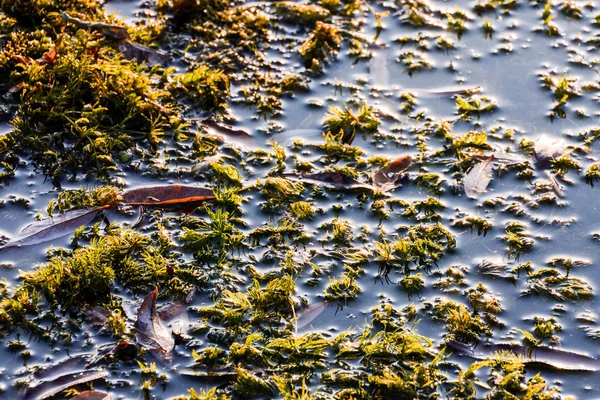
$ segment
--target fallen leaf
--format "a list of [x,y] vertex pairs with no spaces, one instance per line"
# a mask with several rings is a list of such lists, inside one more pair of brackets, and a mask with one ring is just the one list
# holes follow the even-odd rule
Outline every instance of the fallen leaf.
[[32,374],[30,383],[26,390],[18,398],[24,400],[36,400],[48,398],[64,390],[80,384],[100,379],[108,376],[108,372],[103,370],[95,369],[86,369],[91,357],[88,355],[82,355],[69,358],[57,364],[36,371]]
[[306,183],[316,185],[322,185],[326,187],[337,189],[363,189],[372,190],[375,188],[370,185],[362,183],[352,178],[338,172],[321,172],[323,173],[303,174],[288,173],[279,175],[282,177],[292,181]]
[[81,392],[76,396],[71,398],[71,400],[111,400],[112,396],[109,394],[104,392],[93,390],[90,390]]
[[215,199],[213,191],[209,189],[175,184],[175,185],[148,187],[133,189],[125,192],[121,195],[124,204],[132,206],[160,207],[175,206],[190,207],[199,205],[204,202]]
[[495,158],[493,160],[505,165],[518,164],[528,161],[528,158],[518,154],[503,152],[505,151],[497,151],[489,155]]
[[470,198],[476,198],[483,193],[484,193],[492,178],[492,171],[493,167],[492,160],[495,158],[492,156],[487,159],[474,166],[467,174],[464,180],[464,187],[466,195]]
[[412,164],[412,158],[408,155],[397,158],[389,162],[373,175],[373,186],[384,191],[390,190],[394,188],[401,175],[408,170]]
[[300,329],[304,327],[309,324],[321,314],[325,309],[329,301],[323,301],[311,305],[303,310],[299,313],[298,318],[296,325],[297,329]]
[[129,60],[135,60],[139,63],[145,63],[150,66],[166,64],[170,60],[170,56],[167,53],[150,48],[149,47],[127,41],[118,42],[117,50],[122,53],[124,57]]
[[130,36],[127,31],[126,28],[114,25],[115,26],[108,26],[100,28],[99,30],[104,36],[119,40],[125,40],[130,38]]
[[19,236],[0,247],[1,250],[11,247],[37,244],[61,237],[74,231],[81,226],[86,225],[92,222],[99,212],[110,206],[103,206],[98,208],[69,211],[50,218],[35,222],[24,228]]
[[463,343],[452,340],[450,340],[445,343],[458,354],[465,355],[478,359],[488,359],[493,357],[493,353],[501,351],[509,351],[524,358],[524,364],[535,364],[549,367],[560,370],[587,371],[596,371],[600,370],[600,360],[589,356],[560,349],[544,346],[538,346],[533,348],[529,348],[520,344],[506,343],[486,345],[480,346],[474,349]]
[[158,287],[143,300],[138,312],[137,319],[135,323],[136,333],[136,337],[139,343],[151,350],[164,354],[169,353],[174,349],[175,343],[174,339],[170,332],[163,324],[156,310],[156,301],[158,293]]
[[218,132],[231,137],[239,138],[244,139],[249,139],[253,137],[250,134],[244,130],[236,129],[230,126],[222,124],[210,118],[206,118],[199,121],[204,125],[213,129]]

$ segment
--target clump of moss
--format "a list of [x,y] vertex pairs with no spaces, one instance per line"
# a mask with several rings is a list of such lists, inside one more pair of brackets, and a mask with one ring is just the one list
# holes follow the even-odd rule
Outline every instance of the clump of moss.
[[311,204],[307,202],[300,201],[290,204],[290,210],[292,214],[295,217],[300,220],[311,220],[313,217],[315,212]]
[[17,148],[31,155],[35,166],[48,175],[58,177],[68,173],[74,175],[80,170],[104,176],[117,167],[113,156],[116,152],[129,149],[134,141],[134,136],[142,132],[145,140],[140,141],[140,145],[154,151],[166,129],[177,125],[173,108],[159,104],[165,93],[160,92],[148,73],[134,63],[124,60],[93,33],[79,29],[74,35],[64,35],[59,38],[60,45],[52,62],[40,63],[36,61],[20,64],[11,75],[12,81],[21,82],[21,101],[16,118],[12,122],[14,128],[13,137]]
[[313,23],[326,20],[331,14],[329,10],[318,5],[314,4],[300,4],[290,1],[282,1],[275,4],[277,13],[283,20],[294,22],[301,21],[305,23]]
[[301,55],[304,60],[305,67],[315,71],[320,71],[322,68],[322,61],[334,54],[339,50],[342,41],[342,37],[338,28],[334,25],[318,21],[310,36],[304,43],[301,48]]
[[585,172],[585,179],[588,184],[592,187],[594,186],[594,182],[599,181],[600,181],[600,163],[594,163],[587,168]]
[[63,212],[70,210],[97,207],[105,205],[115,205],[121,200],[120,195],[120,191],[117,187],[111,186],[102,186],[92,190],[87,190],[84,188],[74,190],[64,191],[59,193],[57,199],[50,201],[48,205],[48,214],[51,215],[56,211]]
[[191,71],[176,77],[175,82],[174,89],[186,95],[189,100],[195,105],[199,106],[201,109],[209,111],[223,111],[227,106],[226,102],[229,95],[229,80],[226,74],[221,70],[212,69],[206,65],[199,65]]
[[262,185],[261,192],[267,199],[279,202],[287,202],[299,198],[304,189],[303,183],[293,182],[283,178],[275,177],[268,177]]
[[343,131],[342,140],[345,143],[352,143],[357,132],[373,133],[376,132],[381,122],[377,115],[376,110],[366,104],[362,104],[356,112],[346,106],[343,110],[336,106],[330,107],[326,115],[324,124],[332,134],[337,134]]

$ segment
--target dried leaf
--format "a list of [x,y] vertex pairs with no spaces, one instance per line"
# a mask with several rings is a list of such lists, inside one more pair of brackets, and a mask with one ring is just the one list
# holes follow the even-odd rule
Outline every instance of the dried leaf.
[[110,206],[103,206],[98,208],[69,211],[59,215],[33,223],[24,228],[19,236],[0,247],[0,250],[11,247],[37,244],[52,240],[66,235],[74,231],[81,226],[86,225],[92,222],[99,212]]
[[55,365],[37,371],[32,374],[32,381],[26,391],[18,398],[24,400],[36,400],[48,398],[64,390],[80,384],[100,379],[108,376],[108,372],[95,369],[85,370],[87,364],[90,358],[89,354],[70,358]]
[[167,53],[150,48],[149,47],[127,41],[120,41],[117,47],[118,51],[122,53],[124,57],[129,60],[135,60],[139,63],[145,63],[150,66],[166,64],[170,60],[170,56]]
[[302,174],[295,174],[293,173],[281,174],[282,177],[295,182],[299,182],[323,186],[336,189],[361,189],[374,190],[374,187],[370,185],[362,183],[352,178],[338,172],[322,172],[324,173]]
[[492,155],[491,157],[483,161],[471,168],[471,169],[467,174],[464,180],[464,187],[466,195],[470,198],[476,198],[480,195],[485,192],[486,189],[491,181],[492,176],[493,165],[491,161],[495,158]]
[[139,188],[127,191],[122,194],[123,203],[132,206],[160,207],[175,206],[190,207],[200,205],[201,203],[215,199],[213,191],[209,189],[175,184],[175,185],[160,186]]
[[158,351],[158,353],[168,353],[172,351],[175,345],[175,341],[170,332],[163,324],[156,310],[156,301],[158,293],[158,287],[145,298],[140,307],[135,325],[138,342],[149,349]]
[[85,391],[81,392],[76,396],[70,399],[73,400],[111,400],[112,396],[109,394],[104,392],[93,390],[87,390],[89,391]]
[[130,36],[127,31],[126,28],[114,25],[112,26],[107,26],[99,29],[99,30],[104,36],[119,40],[125,40],[130,38]]
[[324,302],[319,302],[311,305],[303,310],[298,316],[297,325],[297,329],[301,329],[309,324],[321,314],[325,309],[329,301],[322,301]]
[[396,185],[396,183],[404,172],[408,170],[412,164],[412,158],[408,155],[397,158],[389,162],[373,175],[373,186],[382,190],[387,191],[393,189]]
[[558,370],[589,371],[596,371],[600,370],[600,360],[581,354],[545,346],[539,346],[531,348],[522,345],[509,343],[495,344],[480,346],[474,349],[463,343],[452,340],[449,340],[446,344],[458,354],[465,355],[478,359],[488,359],[493,357],[493,353],[503,351],[509,351],[524,358],[524,364],[534,364],[546,366]]
[[218,132],[227,136],[232,137],[243,139],[250,139],[253,137],[249,133],[243,130],[237,129],[227,125],[222,124],[210,118],[206,118],[206,119],[199,120],[202,124]]

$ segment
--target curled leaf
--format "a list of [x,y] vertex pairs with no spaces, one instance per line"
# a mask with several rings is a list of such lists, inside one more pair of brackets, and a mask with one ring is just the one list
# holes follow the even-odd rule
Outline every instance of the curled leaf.
[[487,159],[474,166],[467,174],[464,180],[464,187],[466,195],[470,198],[476,198],[483,193],[484,193],[492,179],[492,173],[493,167],[492,160],[495,158],[492,156]]
[[390,190],[394,188],[401,175],[408,170],[412,164],[412,159],[409,155],[405,155],[389,162],[373,175],[373,186],[384,191]]
[[171,352],[175,346],[175,342],[169,330],[163,324],[156,310],[156,301],[158,293],[158,288],[146,296],[138,311],[137,319],[135,323],[136,333],[136,337],[141,345],[163,354]]
[[99,212],[109,207],[108,205],[93,209],[73,210],[50,218],[35,222],[24,228],[19,236],[0,247],[0,250],[11,247],[37,244],[52,240],[66,235],[71,233],[81,226],[86,225],[92,222]]

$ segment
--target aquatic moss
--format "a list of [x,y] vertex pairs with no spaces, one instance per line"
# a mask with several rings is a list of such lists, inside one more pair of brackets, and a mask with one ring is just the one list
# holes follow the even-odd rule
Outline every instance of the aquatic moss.
[[229,96],[229,80],[226,74],[221,70],[212,69],[206,65],[199,65],[191,71],[175,77],[173,89],[184,94],[195,105],[199,106],[202,110],[213,111],[223,111],[227,106],[226,102]]
[[330,132],[337,134],[343,131],[342,140],[343,143],[351,144],[354,138],[357,133],[372,133],[376,132],[381,122],[377,115],[376,110],[366,104],[362,104],[356,112],[346,106],[343,110],[336,106],[330,107],[325,117],[324,124]]
[[340,47],[342,41],[342,37],[338,28],[334,25],[326,23],[321,21],[317,21],[314,29],[308,38],[303,44],[301,48],[300,53],[304,61],[305,67],[316,71],[320,71],[322,67],[322,61],[337,53]]
[[21,101],[17,115],[12,122],[14,129],[13,136],[18,149],[30,154],[36,167],[47,175],[59,177],[65,174],[73,175],[82,170],[89,174],[104,176],[116,168],[117,162],[112,158],[116,152],[129,149],[139,134],[144,139],[138,143],[152,153],[167,130],[175,126],[174,110],[159,103],[164,95],[152,81],[149,74],[136,64],[123,59],[96,37],[94,33],[79,30],[73,35],[63,35],[54,62],[42,64],[35,62],[23,64],[11,74],[11,79],[21,83]]
[[290,211],[297,219],[301,220],[305,219],[306,220],[311,220],[313,217],[315,212],[311,204],[307,202],[300,201],[290,204]]
[[103,186],[89,190],[84,188],[59,192],[57,199],[50,201],[47,210],[49,215],[53,215],[54,211],[63,212],[75,209],[81,209],[104,206],[105,205],[115,205],[121,201],[120,190],[114,186]]
[[290,1],[282,1],[275,4],[277,14],[285,21],[296,22],[300,21],[306,23],[314,23],[318,21],[323,21],[329,18],[330,14],[329,10],[318,5],[314,4],[300,4]]

